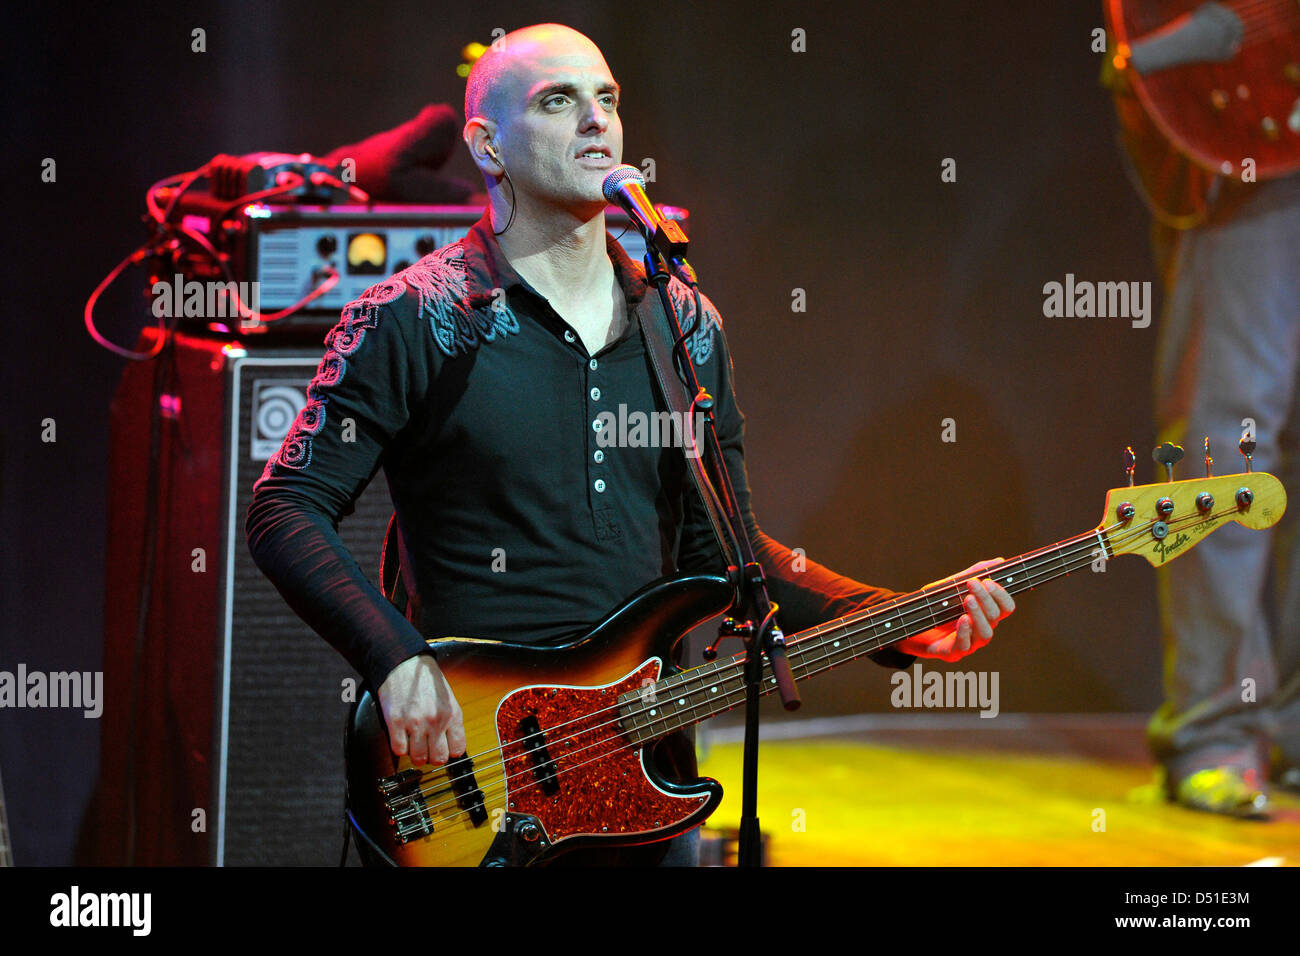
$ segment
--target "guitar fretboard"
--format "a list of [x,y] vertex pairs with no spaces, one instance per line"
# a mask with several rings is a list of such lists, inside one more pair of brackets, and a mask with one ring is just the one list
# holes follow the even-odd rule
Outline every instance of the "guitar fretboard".
[[[787,656],[796,681],[811,677],[934,627],[957,619],[965,612],[966,578],[942,582],[803,631],[787,640]],[[647,743],[673,730],[693,724],[741,705],[745,700],[744,653],[687,670],[619,697],[621,728],[637,743]],[[1096,529],[983,569],[971,577],[991,578],[1013,595],[1091,565],[1096,560],[1114,555],[1104,530]],[[768,694],[776,690],[776,679],[765,661],[761,693]]]

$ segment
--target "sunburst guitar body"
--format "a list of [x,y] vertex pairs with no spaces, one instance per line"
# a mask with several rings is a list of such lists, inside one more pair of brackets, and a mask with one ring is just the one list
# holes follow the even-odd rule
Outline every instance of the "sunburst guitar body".
[[[638,593],[587,635],[571,643],[547,647],[454,638],[430,643],[461,707],[469,750],[444,768],[414,767],[406,757],[395,758],[374,697],[366,690],[349,718],[346,749],[349,756],[349,803],[366,832],[376,834],[387,861],[401,865],[520,865],[540,862],[572,849],[657,841],[697,826],[715,809],[723,794],[718,782],[705,778],[686,787],[659,776],[650,753],[669,728],[657,724],[653,700],[667,677],[674,675],[673,649],[683,634],[728,608],[734,591],[723,577],[687,576],[662,580]],[[362,853],[378,854],[364,842]]]

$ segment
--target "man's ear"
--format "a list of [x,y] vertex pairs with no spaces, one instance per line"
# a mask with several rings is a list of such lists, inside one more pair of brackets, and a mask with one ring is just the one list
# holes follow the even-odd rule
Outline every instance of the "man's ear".
[[481,117],[474,117],[467,121],[463,133],[463,138],[475,164],[485,176],[496,178],[503,174],[504,168],[499,158],[499,149],[494,142],[496,130],[492,122]]

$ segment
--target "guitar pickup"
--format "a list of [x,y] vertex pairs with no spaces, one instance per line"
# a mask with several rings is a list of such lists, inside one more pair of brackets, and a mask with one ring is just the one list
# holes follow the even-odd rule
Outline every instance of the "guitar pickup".
[[522,720],[519,728],[522,733],[522,744],[531,761],[534,776],[547,796],[551,796],[559,792],[556,766],[546,747],[545,735],[535,715],[531,715]]
[[447,768],[453,791],[461,808],[468,813],[471,822],[476,827],[487,821],[488,817],[483,794],[476,780],[473,770],[473,760],[466,754],[449,762]]

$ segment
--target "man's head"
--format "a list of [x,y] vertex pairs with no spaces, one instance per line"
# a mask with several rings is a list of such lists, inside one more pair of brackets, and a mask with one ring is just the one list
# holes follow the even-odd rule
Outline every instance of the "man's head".
[[497,40],[472,67],[466,89],[464,141],[493,191],[507,170],[519,207],[552,206],[597,211],[605,205],[600,188],[607,173],[622,160],[623,132],[618,112],[619,90],[599,48],[583,34],[559,24],[542,24],[519,29]]

